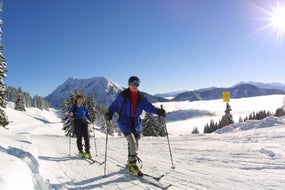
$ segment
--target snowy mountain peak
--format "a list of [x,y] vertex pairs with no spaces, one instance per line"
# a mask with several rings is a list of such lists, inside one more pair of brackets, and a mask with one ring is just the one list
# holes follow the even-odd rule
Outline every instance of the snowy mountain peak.
[[75,91],[76,90],[84,90],[84,91],[86,95],[91,92],[92,92],[95,98],[95,101],[102,104],[107,105],[114,100],[116,95],[121,91],[123,90],[123,87],[109,79],[105,77],[94,77],[87,79],[79,79],[72,77],[66,80],[63,84],[59,86],[49,95],[46,98],[51,104],[52,107],[59,108],[61,107],[63,101],[68,97],[70,93]]
[[[91,92],[93,93],[96,103],[98,103],[102,104],[108,107],[111,103],[116,97],[118,93],[124,90],[124,88],[120,85],[109,79],[105,77],[94,77],[87,79],[79,79],[72,77],[66,80],[63,84],[59,86],[49,95],[46,98],[50,103],[52,107],[56,108],[60,108],[62,105],[63,101],[67,99],[71,92],[73,92],[76,90],[84,90],[85,94],[86,95]],[[160,102],[166,101],[165,99],[153,96],[146,93],[144,93],[150,102],[162,101]]]

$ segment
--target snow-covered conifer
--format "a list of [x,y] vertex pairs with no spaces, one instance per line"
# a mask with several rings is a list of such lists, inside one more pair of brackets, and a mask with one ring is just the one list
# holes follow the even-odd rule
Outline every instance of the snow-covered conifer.
[[[5,113],[4,109],[6,108],[7,102],[6,90],[6,86],[4,82],[4,78],[6,78],[7,67],[6,66],[5,57],[3,56],[1,51],[3,50],[2,41],[2,30],[0,26],[0,127],[1,126],[5,127],[9,124],[8,119]],[[1,9],[0,10],[0,15],[1,17],[2,9],[2,2],[0,2]],[[3,22],[0,16],[0,25],[3,23]]]
[[165,128],[164,125],[161,125],[158,116],[154,116],[151,114],[146,113],[144,120],[143,118],[142,135],[147,136],[165,136],[166,134]]
[[94,94],[90,92],[89,94],[88,92],[87,101],[87,106],[89,110],[89,112],[95,122],[96,120],[96,105],[95,100],[93,95]]
[[63,130],[65,130],[65,134],[66,136],[70,136],[74,137],[75,136],[74,129],[73,127],[72,129],[72,124],[70,119],[69,116],[69,111],[71,107],[74,103],[75,99],[75,94],[72,92],[71,92],[68,99],[63,102],[62,107],[62,116],[63,126]]
[[25,108],[24,95],[22,90],[21,87],[19,87],[17,93],[15,104],[15,110],[21,111],[25,111]]
[[225,115],[223,115],[221,121],[219,123],[218,128],[223,128],[223,127],[231,124],[234,123],[233,118],[230,112],[232,110],[229,104],[227,102],[226,106]]
[[192,134],[199,134],[198,128],[196,127],[194,127],[192,131]]

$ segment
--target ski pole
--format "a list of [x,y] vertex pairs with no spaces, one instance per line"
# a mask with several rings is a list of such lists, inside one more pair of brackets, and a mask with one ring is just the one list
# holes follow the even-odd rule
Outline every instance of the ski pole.
[[104,173],[104,178],[106,175],[106,171],[107,157],[107,151],[108,137],[108,131],[109,133],[108,128],[108,123],[106,123],[110,121],[106,121],[103,115],[104,124],[105,122],[106,132],[106,137],[105,152],[105,158]]
[[95,126],[93,122],[93,127],[94,141],[95,151],[95,155],[98,156],[97,153],[96,139],[95,136]]
[[69,137],[69,157],[71,153],[71,133],[73,125],[73,120],[74,119],[70,118],[70,124]]
[[[162,120],[160,119],[161,124],[163,124],[164,125],[167,138],[169,150],[171,160],[172,166],[172,167],[170,168],[175,169],[174,163],[173,162],[173,158],[172,154],[171,149],[169,138],[167,128],[165,118]],[[163,109],[163,107],[161,104],[161,109]]]
[[69,133],[69,154],[68,154],[70,157],[71,149],[71,130]]

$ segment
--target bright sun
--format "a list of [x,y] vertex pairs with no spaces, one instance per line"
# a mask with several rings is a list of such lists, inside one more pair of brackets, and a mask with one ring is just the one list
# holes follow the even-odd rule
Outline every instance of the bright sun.
[[271,34],[275,36],[275,40],[276,45],[284,44],[285,42],[285,1],[283,0],[272,0],[268,1],[262,1],[268,3],[261,4],[259,4],[264,6],[259,6],[255,4],[250,3],[250,5],[254,7],[260,14],[261,12],[260,18],[266,23],[263,23],[264,25],[257,29],[255,32],[265,31],[269,30]]
[[279,44],[283,44],[285,40],[285,4],[280,5],[280,1],[277,1],[277,3],[274,7],[273,5],[271,11],[266,11],[264,12],[268,15],[267,16],[268,23],[266,27],[267,28],[271,29],[272,33],[276,35],[276,45]]
[[278,7],[276,10],[275,8],[271,14],[271,16],[270,21],[271,19],[271,25],[273,26],[274,30],[276,30],[279,36],[280,35],[285,35],[285,7]]

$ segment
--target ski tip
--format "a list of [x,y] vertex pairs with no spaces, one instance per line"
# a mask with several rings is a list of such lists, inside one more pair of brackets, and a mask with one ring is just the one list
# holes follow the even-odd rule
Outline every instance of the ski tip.
[[164,189],[168,190],[171,186],[172,188],[172,184],[170,184],[164,188]]

